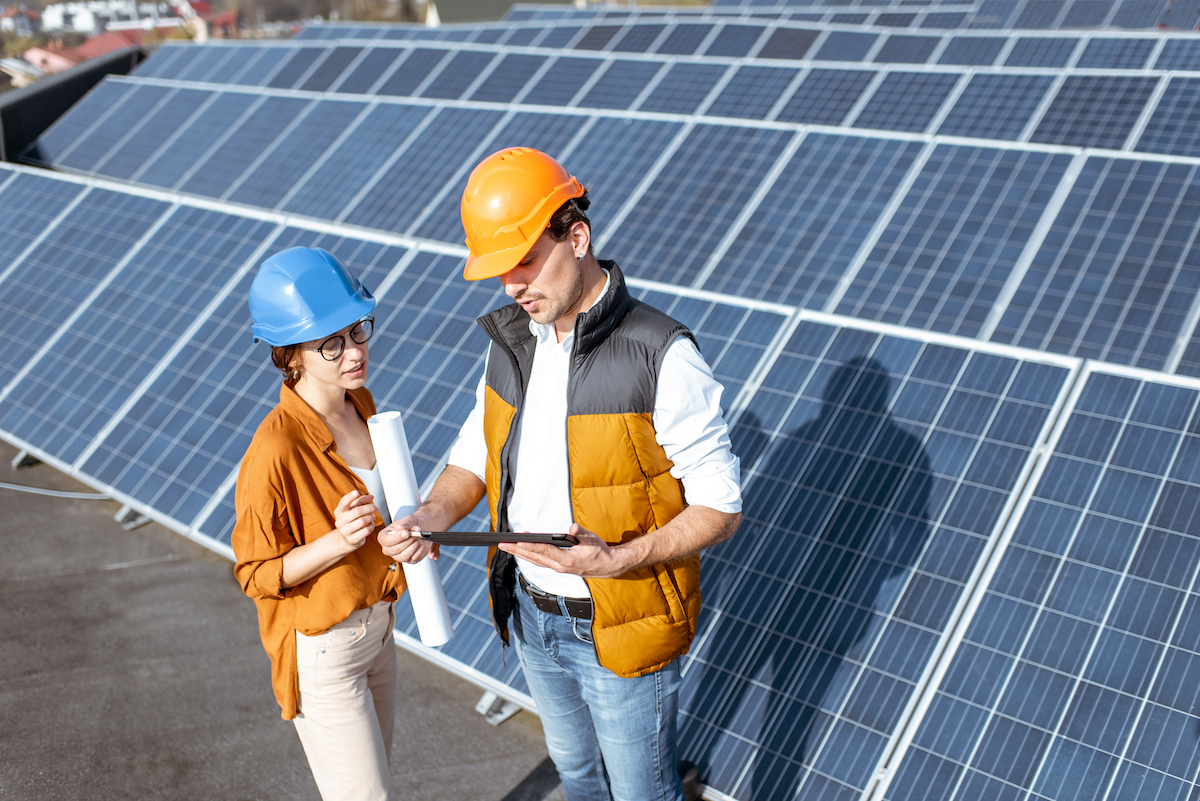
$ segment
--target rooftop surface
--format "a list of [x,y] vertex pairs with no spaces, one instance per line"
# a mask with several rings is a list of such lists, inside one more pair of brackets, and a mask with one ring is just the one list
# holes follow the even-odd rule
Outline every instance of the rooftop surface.
[[[259,643],[254,606],[240,591],[227,560],[153,522],[127,532],[114,518],[116,502],[49,497],[0,488],[0,642],[0,798],[27,801],[81,799],[319,799],[293,725],[281,719],[271,691],[268,658]],[[397,796],[410,801],[457,799],[528,801],[564,798],[545,751],[538,718],[524,711],[495,728],[473,709],[482,691],[406,651],[398,650],[402,690],[391,762]],[[71,492],[92,490],[45,464],[10,471],[16,450],[0,442],[0,482]]]

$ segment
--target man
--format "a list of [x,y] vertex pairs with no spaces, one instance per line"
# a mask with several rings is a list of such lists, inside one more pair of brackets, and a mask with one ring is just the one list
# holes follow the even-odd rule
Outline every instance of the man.
[[474,407],[427,501],[381,540],[385,553],[399,551],[410,532],[446,530],[469,513],[486,493],[494,531],[568,532],[579,539],[572,548],[513,542],[488,551],[488,577],[494,625],[507,646],[511,616],[519,657],[568,799],[635,801],[684,798],[675,765],[678,660],[693,640],[700,605],[698,552],[731,536],[740,522],[738,459],[732,455],[719,404],[721,389],[684,326],[630,296],[616,263],[597,261],[592,251],[587,192],[556,161],[537,150],[519,148],[498,152],[476,166],[463,193],[462,214],[470,254],[463,274],[468,281],[497,277],[514,303],[479,318],[492,343]]

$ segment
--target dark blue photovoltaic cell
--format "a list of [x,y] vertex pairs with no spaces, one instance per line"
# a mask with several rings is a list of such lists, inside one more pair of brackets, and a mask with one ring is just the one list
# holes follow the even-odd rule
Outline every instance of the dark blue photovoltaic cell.
[[1075,0],[1069,6],[1060,26],[1064,28],[1083,28],[1096,27],[1104,24],[1114,5],[1113,0]]
[[299,88],[306,91],[326,91],[338,80],[346,69],[362,52],[362,47],[338,47],[333,49]]
[[185,207],[176,211],[147,241],[49,352],[43,355],[1,406],[0,429],[10,432],[69,464],[75,461],[139,384],[176,343],[188,327],[274,228],[273,224]]
[[128,179],[142,167],[189,119],[211,96],[212,92],[189,89],[169,90],[169,95],[153,113],[138,120],[125,120],[129,131],[128,137],[114,147],[106,157],[93,166],[92,171],[105,176],[121,179]]
[[[168,208],[168,203],[97,189],[88,193],[4,279],[0,293],[0,334],[9,344],[0,354],[0,388],[8,383],[16,372],[28,366],[30,358],[43,343],[45,335],[55,330],[105,277]],[[40,336],[30,337],[32,331],[42,332]]]
[[1092,158],[1086,164],[991,339],[1037,349],[1162,370],[1200,287],[1200,251],[1195,243],[1200,227],[1200,180],[1193,165]]
[[667,27],[662,24],[637,24],[629,27],[616,43],[612,45],[611,50],[617,52],[626,52],[643,53],[650,52],[651,47]]
[[[608,231],[608,224],[644,177],[649,173],[666,143],[670,142],[682,127],[680,123],[646,120],[621,119],[601,116],[589,130],[587,135],[564,160],[564,167],[588,189],[592,204],[587,211],[592,224],[593,241]],[[599,253],[602,258],[619,258],[615,252]]]
[[675,25],[654,51],[661,54],[667,54],[692,55],[713,29],[713,24],[697,24],[680,22]]
[[317,47],[301,47],[294,50],[282,59],[282,66],[273,75],[267,86],[273,88],[292,88],[309,70],[315,62],[327,52],[327,48]]
[[756,58],[769,59],[783,59],[798,60],[806,57],[812,45],[820,35],[821,31],[779,27],[771,34],[756,54]]
[[134,90],[135,84],[114,80],[104,80],[61,117],[21,153],[21,158],[45,165],[59,164],[70,150],[85,141],[87,132],[128,94]]
[[226,84],[231,82],[252,62],[259,58],[267,49],[261,46],[245,45],[240,44],[226,48],[228,56],[216,66],[206,80],[212,83]]
[[967,336],[976,336],[1072,159],[1067,155],[939,145],[854,278],[837,309],[839,313]]
[[[490,153],[513,147],[530,147],[546,153],[556,158],[562,158],[562,152],[575,137],[588,118],[580,116],[552,114],[521,113],[514,115],[489,142],[485,149]],[[452,191],[447,193],[419,226],[415,232],[417,236],[458,244],[464,242],[465,234],[461,221],[461,191]]]
[[196,49],[189,44],[172,44],[168,42],[164,44],[151,54],[151,56],[136,66],[133,74],[140,78],[167,78],[174,77],[179,68],[174,64],[188,61],[197,54]]
[[1005,45],[1005,39],[994,37],[970,37],[965,36],[952,38],[947,44],[938,60],[938,64],[963,65],[975,65],[984,66],[993,64]]
[[320,218],[335,219],[347,211],[353,198],[364,188],[388,157],[397,151],[413,131],[434,110],[428,107],[417,107],[398,104],[380,104],[358,123],[348,137],[331,152],[324,162],[283,205],[284,210]]
[[1150,28],[1160,24],[1166,10],[1163,3],[1159,0],[1124,0],[1117,8],[1111,19],[1111,24],[1116,27],[1130,29],[1141,29]]
[[998,139],[1019,139],[1041,101],[1053,82],[1053,77],[1046,75],[975,74],[938,129],[937,134]]
[[791,138],[791,132],[710,125],[696,126],[641,196],[637,204],[605,242],[603,255],[618,261],[628,276],[689,285],[703,266],[711,249],[715,248]]
[[880,13],[876,18],[875,24],[879,26],[904,28],[910,27],[916,18],[916,14],[906,13]]
[[705,112],[709,116],[737,117],[764,120],[798,73],[797,69],[744,65],[739,67],[722,91]]
[[[23,173],[16,176],[0,190],[0,216],[3,220],[4,235],[0,239],[0,274],[7,270],[21,253],[33,243],[67,207],[72,200],[85,190],[85,186],[34,174]],[[5,169],[0,175],[0,182],[7,180],[12,173]],[[5,284],[0,281],[0,294],[5,293]]]
[[704,284],[705,289],[817,309],[823,308],[859,248],[922,148],[921,143],[812,134],[807,136]]
[[595,58],[575,57],[558,57],[536,85],[524,97],[522,102],[541,105],[569,105],[577,92],[592,76],[603,61]]
[[955,29],[967,27],[967,23],[971,16],[968,12],[928,12],[918,26],[923,29]]
[[480,75],[497,56],[490,52],[461,51],[452,55],[433,81],[421,93],[421,97],[455,99],[460,97],[466,89],[474,83]]
[[366,103],[338,100],[327,100],[314,104],[284,138],[280,140],[229,195],[229,200],[273,209],[295,186],[300,179],[346,129],[353,124],[366,107]]
[[1179,39],[1168,39],[1153,66],[1154,69],[1163,70],[1195,70],[1200,69],[1200,39]]
[[[251,340],[247,294],[255,271],[250,270],[146,391],[83,464],[83,472],[186,525],[192,524],[225,481],[232,478],[258,424],[278,401],[281,374],[270,362],[269,347]],[[338,256],[369,287],[376,286],[404,253],[402,249],[303,231],[283,232],[261,256],[262,260],[287,247],[301,245],[325,248]],[[228,529],[218,538],[228,544]]]
[[537,45],[541,47],[552,48],[559,48],[566,47],[579,33],[581,29],[579,26],[556,26],[548,29],[541,39],[537,41]]
[[960,79],[960,74],[891,72],[886,76],[862,110],[852,122],[855,127],[918,132],[925,129]]
[[192,81],[205,81],[210,73],[214,72],[217,66],[230,57],[239,55],[235,49],[215,46],[200,46],[202,50],[198,57],[192,60],[186,69],[180,71],[177,76],[177,80]]
[[459,170],[475,149],[489,137],[501,117],[502,112],[447,107],[440,109],[430,123],[383,175],[377,177],[371,191],[343,218],[348,222],[384,230],[406,231],[440,192],[448,178]]
[[425,82],[444,60],[450,57],[451,51],[426,48],[417,48],[412,51],[393,71],[375,92],[381,95],[404,96],[412,95],[419,86]]
[[312,101],[300,98],[268,96],[223,143],[180,187],[182,191],[215,197],[221,197],[231,186],[296,117],[305,111]]
[[1093,38],[1088,44],[1074,66],[1081,68],[1126,69],[1142,69],[1157,43],[1154,39]]
[[913,36],[893,34],[885,41],[876,54],[873,60],[877,63],[907,63],[920,64],[925,63],[941,41],[941,37],[927,36]]
[[1068,0],[1028,0],[1013,26],[1017,29],[1028,29],[1051,28],[1056,27],[1054,23],[1062,13],[1067,4]]
[[846,31],[831,31],[819,50],[813,56],[813,60],[824,61],[862,61],[874,46],[879,36],[873,33]]
[[403,58],[408,51],[403,49],[382,47],[370,50],[354,70],[337,85],[336,91],[346,93],[367,93],[391,67],[399,58]]
[[1032,136],[1031,141],[1086,147],[1121,149],[1160,78],[1148,76],[1079,76],[1068,76]]
[[839,125],[878,73],[867,70],[848,70],[814,69],[803,80],[800,85],[776,116],[777,121],[800,123]]
[[739,799],[859,798],[871,780],[972,572],[1050,416],[1051,407],[1068,373],[1063,368],[811,322],[800,322],[732,431],[733,447],[743,460],[743,522],[736,537],[702,556],[703,607],[680,695],[682,757],[702,767],[701,780],[716,790]]
[[630,61],[620,60],[612,62],[576,105],[580,107],[626,109],[631,105],[661,68],[662,64],[656,61]]
[[1200,552],[1196,547],[1196,512],[1200,493],[1195,389],[1095,373],[1087,382],[991,580],[980,605],[937,690],[933,704],[899,768],[887,797],[896,801],[1025,797],[1022,790],[1033,789],[1039,798],[1069,801],[1106,798],[1186,801],[1191,795],[1197,767],[1195,713],[1200,675],[1195,578]]
[[544,56],[539,56],[515,53],[504,55],[502,60],[471,95],[470,100],[506,103],[514,100],[532,77],[548,59]]
[[689,63],[672,64],[667,73],[639,106],[639,110],[667,113],[688,114],[694,113],[727,69],[724,65]]
[[1026,37],[1017,40],[1003,65],[1013,67],[1063,67],[1068,63],[1080,40],[1076,38]]
[[1200,156],[1200,78],[1173,77],[1169,82],[1135,148],[1139,151],[1189,156]]
[[245,86],[263,86],[287,58],[291,52],[291,48],[279,47],[263,47],[256,58],[248,59],[246,65],[231,82]]
[[621,31],[621,25],[597,25],[586,29],[572,47],[578,50],[604,50],[612,39]]
[[764,28],[759,26],[740,25],[727,23],[710,42],[704,54],[710,56],[741,57],[747,55],[763,33]]
[[[260,98],[250,94],[238,92],[226,92],[219,95],[209,104],[198,110],[179,127],[178,133],[170,142],[170,148],[148,155],[152,160],[130,178],[141,184],[171,188],[196,167],[195,160],[209,151],[215,141],[227,132]],[[187,159],[179,157],[178,153],[192,153],[198,155]]]

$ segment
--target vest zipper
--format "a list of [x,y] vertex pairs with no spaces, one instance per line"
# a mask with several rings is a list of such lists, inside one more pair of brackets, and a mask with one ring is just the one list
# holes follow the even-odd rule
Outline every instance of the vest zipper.
[[[574,510],[569,442],[570,394],[571,382],[575,372],[575,362],[576,350],[580,341],[578,326],[582,315],[577,316],[575,322],[574,337],[571,349],[566,386],[566,418],[564,422],[564,446],[566,450],[566,457],[568,488],[568,505],[570,512],[571,522],[576,523]],[[590,631],[592,639],[593,650],[598,666],[600,663],[600,656],[595,640],[595,626],[597,611],[594,594],[590,583],[587,578],[581,576],[588,589],[589,596],[593,601],[592,610],[593,614]]]

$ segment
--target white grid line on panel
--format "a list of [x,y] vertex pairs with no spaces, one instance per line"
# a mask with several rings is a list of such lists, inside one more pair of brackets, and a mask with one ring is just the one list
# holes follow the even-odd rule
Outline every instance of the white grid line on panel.
[[758,185],[737,216],[730,224],[726,233],[714,249],[690,285],[694,288],[702,288],[740,233],[748,220],[756,213],[762,200],[773,187],[780,174],[791,161],[801,144],[806,138],[806,134],[797,132],[786,145],[770,169],[763,176]]
[[[187,118],[164,142],[145,159],[143,163],[129,178],[130,183],[136,182],[145,171],[161,157],[172,150],[175,143],[188,129],[194,121],[201,117],[218,98],[222,92],[209,89],[210,94]],[[185,83],[177,81],[170,81],[176,89],[182,89],[189,86]],[[193,87],[201,91],[206,91],[202,88]]]
[[870,102],[889,73],[885,67],[877,70],[858,98],[846,113],[842,120],[842,126],[853,128],[853,122]]
[[974,69],[967,69],[946,97],[939,109],[932,117],[925,128],[926,133],[935,134],[956,104],[973,78],[975,73]]
[[339,86],[347,80],[349,76],[353,74],[366,58],[372,49],[369,45],[362,44],[358,55],[353,59],[343,68],[342,72],[328,87],[326,91],[336,91]]
[[1025,127],[1016,140],[1019,143],[1029,143],[1031,138],[1062,88],[1068,76],[1065,71],[1057,75],[1046,91],[1041,101],[1030,117]]
[[945,50],[949,45],[952,40],[951,37],[943,35],[938,43],[929,54],[926,63],[933,64],[938,64]]
[[740,66],[735,64],[727,66],[719,79],[715,81],[713,86],[705,97],[698,105],[693,116],[704,116],[708,109],[720,95],[736,73]]
[[524,103],[525,98],[540,82],[551,68],[558,60],[559,56],[552,53],[543,52],[536,54],[543,57],[543,62],[530,76],[523,88],[519,89],[510,104],[515,105],[519,103]]
[[724,27],[724,23],[720,21],[714,21],[712,28],[706,35],[697,45],[693,55],[705,52],[708,49]]
[[889,37],[892,30],[884,28],[877,32],[877,37],[864,55],[862,61],[863,65],[873,65],[880,51]]
[[797,73],[785,88],[776,102],[764,117],[765,121],[774,121],[782,110],[787,104],[803,82],[812,73],[813,67],[805,67],[798,70]]
[[651,78],[629,105],[629,109],[634,110],[639,109],[644,102],[657,88],[661,83],[675,62],[675,60],[667,60]]
[[1042,214],[982,325],[977,335],[980,340],[989,340],[995,331],[1046,237],[1057,218],[1062,207],[1074,186],[1087,160],[1083,153],[1074,156]]
[[261,152],[243,169],[241,173],[220,196],[222,200],[230,198],[272,153],[276,147],[287,140],[295,129],[311,114],[322,101],[315,99],[308,103],[271,141],[263,146]]
[[751,45],[747,51],[745,58],[749,59],[753,59],[771,37],[776,29],[776,23],[771,23],[766,25],[756,40]]
[[470,97],[479,87],[483,82],[487,80],[505,58],[505,54],[501,53],[497,53],[493,58],[466,87],[461,93],[460,97],[465,98]]
[[695,122],[689,122],[684,124],[672,139],[664,148],[655,162],[646,173],[608,224],[605,231],[596,239],[594,246],[596,250],[602,250],[604,246],[635,206],[645,192],[695,127]]
[[1166,75],[1158,76],[1157,81],[1138,118],[1128,135],[1124,144],[1121,148],[1121,151],[1134,152],[1137,143],[1143,135],[1145,129],[1157,108],[1170,82],[1170,77]]
[[908,708],[880,764],[875,783],[864,796],[864,801],[883,801],[903,760],[974,617],[1013,534],[1020,522],[1036,487],[1049,462],[1049,456],[1069,418],[1069,414],[1086,382],[1083,378],[1086,362],[1073,359],[1058,396],[1027,459],[985,548],[965,584],[960,602],[948,622],[935,652],[915,689]]
[[933,141],[926,143],[911,165],[903,180],[898,184],[887,204],[881,211],[870,231],[864,239],[825,304],[824,311],[831,314],[839,305],[893,217],[907,196],[914,183],[923,171],[936,146]]
[[338,223],[344,221],[365,197],[369,194],[388,172],[391,168],[408,150],[440,113],[442,104],[435,104],[433,109],[420,121],[396,148],[387,159],[383,161],[373,175],[364,182],[356,194],[347,201],[342,212],[337,218]]
[[[581,85],[577,91],[565,105],[574,108],[601,79],[617,60],[609,54],[604,56],[590,56],[598,61],[597,67],[593,70],[591,75]],[[588,51],[581,51],[580,58],[589,58]]]
[[184,186],[199,169],[215,154],[221,149],[226,141],[266,102],[268,95],[264,93],[256,93],[257,97],[236,120],[233,120],[221,135],[217,136],[207,150],[197,156],[193,162],[191,167],[178,178],[172,188]]
[[6,169],[0,168],[0,176],[4,176],[0,182],[0,192],[3,192],[8,186],[8,184],[16,180],[18,173],[9,171]]
[[577,131],[566,145],[562,149],[557,160],[564,162],[568,159],[578,145],[585,140],[590,130],[600,118],[599,116],[591,116],[582,122]]
[[427,74],[423,80],[417,83],[411,92],[412,96],[421,96],[424,91],[435,81],[440,74],[453,59],[455,53],[459,52],[461,48],[434,48],[437,49],[445,49],[446,51],[441,58]]
[[[120,406],[72,464],[72,469],[82,470],[83,466],[130,410],[142,397],[211,316],[218,307],[229,295],[249,270],[257,266],[261,257],[285,227],[282,223],[278,223],[253,252],[237,269],[174,342],[155,366],[148,371],[137,387],[132,390]],[[170,214],[174,214],[175,208],[170,209]]]
[[88,127],[81,132],[76,140],[56,157],[60,161],[69,157],[79,146],[86,142],[90,141],[90,135],[92,131],[96,130],[121,109],[132,94],[136,93],[137,89],[135,85],[116,102],[112,104],[96,117]]
[[[126,131],[93,165],[88,171],[92,173],[101,173],[104,164],[123,148],[130,138],[137,134],[181,89],[176,88],[166,93],[153,108],[147,111],[142,117],[131,124]],[[117,105],[123,106],[124,102]]]
[[1009,35],[1004,44],[999,51],[993,65],[999,66],[1004,64],[1011,54],[1018,41],[1019,37]]
[[1186,317],[1175,342],[1162,368],[1164,372],[1172,374],[1176,372],[1190,342],[1200,321],[1200,293],[1196,293],[1193,297]]
[[398,56],[390,66],[381,72],[381,73],[368,89],[366,94],[375,95],[382,87],[403,65],[411,55],[413,51],[411,44],[402,49],[402,54]]
[[133,258],[158,232],[176,211],[179,205],[171,205],[166,207],[158,217],[129,249],[105,274],[62,322],[57,329],[42,339],[42,344],[26,363],[0,391],[0,403],[38,365],[67,331],[89,308],[94,301],[116,278],[124,268]]
[[[62,222],[90,193],[90,187],[80,192],[77,196],[67,203],[61,212],[18,254],[11,261],[7,266],[0,271],[0,287],[2,287],[7,278],[19,267],[26,257],[37,249],[49,234],[57,228]],[[18,174],[24,173],[46,177],[46,171],[14,164],[6,166]]]
[[365,104],[362,110],[345,127],[342,133],[330,143],[323,153],[314,160],[307,170],[298,177],[288,192],[283,195],[273,208],[282,210],[305,185],[324,165],[330,157],[336,153],[347,139],[352,136],[362,122],[370,116],[379,105],[375,102],[370,102]]

